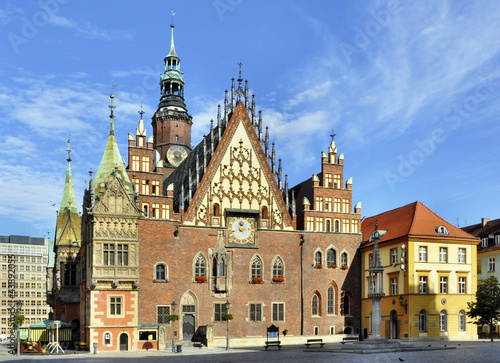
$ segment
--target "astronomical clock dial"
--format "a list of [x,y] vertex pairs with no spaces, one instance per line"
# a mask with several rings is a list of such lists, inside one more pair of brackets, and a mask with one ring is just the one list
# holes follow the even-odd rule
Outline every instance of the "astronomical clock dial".
[[254,245],[255,241],[255,236],[254,219],[250,217],[234,216],[229,217],[228,226],[229,244],[239,244]]
[[176,167],[180,165],[185,158],[187,157],[187,153],[185,149],[183,147],[176,145],[172,145],[167,152],[167,159],[169,163]]

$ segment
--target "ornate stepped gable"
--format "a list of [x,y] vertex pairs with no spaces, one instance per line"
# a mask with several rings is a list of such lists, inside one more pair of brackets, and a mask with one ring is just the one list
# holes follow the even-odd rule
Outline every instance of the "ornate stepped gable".
[[[219,207],[222,216],[224,209],[240,209],[261,211],[263,207],[267,208],[269,216],[269,228],[288,229],[293,229],[291,218],[275,179],[275,175],[268,163],[260,142],[246,108],[240,101],[229,116],[230,118],[218,141],[219,129],[223,123],[218,125],[216,130],[211,129],[210,136],[203,140],[169,178],[164,182],[166,187],[174,182],[174,202],[177,208],[186,209],[185,223],[200,225],[212,225],[211,219],[216,203]],[[205,158],[207,146],[215,149],[208,163],[206,171],[202,174],[200,164],[207,162]],[[217,144],[213,146],[212,140],[217,140]]]

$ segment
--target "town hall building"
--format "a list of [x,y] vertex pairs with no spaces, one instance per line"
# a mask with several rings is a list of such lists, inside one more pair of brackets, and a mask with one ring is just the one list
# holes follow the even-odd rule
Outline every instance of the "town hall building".
[[[270,130],[263,123],[264,115],[256,111],[255,95],[249,96],[247,81],[233,79],[230,92],[226,91],[224,103],[214,114],[216,120],[198,145],[191,145],[192,118],[188,113],[184,96],[184,77],[180,70],[180,60],[175,51],[172,25],[171,45],[160,80],[160,102],[152,120],[152,135],[148,137],[142,110],[138,128],[128,136],[128,166],[124,164],[114,132],[119,114],[111,94],[109,135],[97,173],[90,172],[90,180],[84,195],[79,256],[73,259],[78,265],[80,339],[90,346],[97,342],[99,350],[165,349],[176,342],[198,341],[207,345],[224,345],[228,327],[224,317],[227,312],[234,318],[229,323],[230,344],[259,344],[266,338],[268,326],[274,325],[288,338],[306,336],[360,333],[360,271],[358,250],[361,240],[360,222],[361,204],[352,205],[352,179],[344,179],[344,154],[339,154],[334,138],[318,161],[318,172],[294,187],[289,187],[287,175],[283,176],[281,161],[276,162],[275,147],[269,141]],[[180,318],[170,322],[172,314]]]

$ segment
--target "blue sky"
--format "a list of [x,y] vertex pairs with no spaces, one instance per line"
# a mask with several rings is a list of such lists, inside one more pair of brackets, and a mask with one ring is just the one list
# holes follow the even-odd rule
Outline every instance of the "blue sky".
[[186,104],[193,119],[193,146],[200,141],[232,81],[238,74],[238,62],[243,62],[242,71],[267,125],[292,186],[320,171],[320,154],[328,148],[332,127],[339,152],[345,153],[345,179],[353,176],[353,202],[362,201],[362,216],[370,216],[419,200],[452,224],[462,226],[479,223],[481,217],[499,218],[500,193],[498,164],[500,149],[498,145],[500,105],[500,8],[495,1],[450,2],[446,1],[278,1],[224,0],[194,1],[80,1],[60,0],[20,1],[7,0],[0,2],[0,137],[0,235],[20,234],[41,237],[55,227],[55,209],[50,201],[60,204],[66,167],[66,140],[71,133],[72,167],[76,198],[80,206],[90,167],[96,173],[108,135],[110,86],[115,83],[116,133],[123,158],[127,156],[127,134],[137,127],[141,102],[149,136],[152,132],[150,121],[159,101],[159,78],[170,43],[171,10],[175,11],[175,46],[184,71]]

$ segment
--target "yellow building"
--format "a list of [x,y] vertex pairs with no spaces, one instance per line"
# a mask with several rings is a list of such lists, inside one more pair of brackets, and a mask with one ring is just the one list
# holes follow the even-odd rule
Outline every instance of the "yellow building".
[[478,239],[445,221],[419,201],[366,219],[362,220],[363,242],[361,249],[361,257],[362,279],[361,283],[362,303],[362,331],[365,338],[371,335],[371,301],[368,297],[370,283],[368,270],[373,249],[372,232],[376,230],[388,230],[379,241],[380,259],[384,268],[383,283],[385,296],[381,300],[382,325],[381,330],[383,338],[411,341],[428,339],[469,340],[477,338],[476,329],[466,315],[468,301],[472,301],[477,288],[476,269]]

